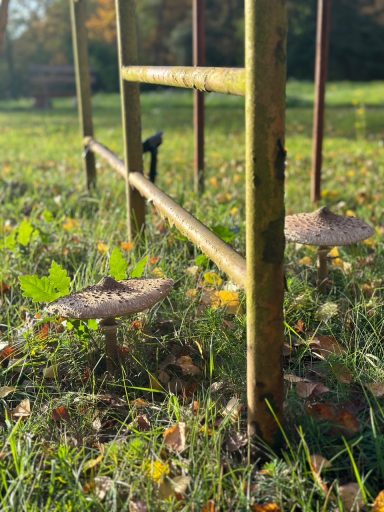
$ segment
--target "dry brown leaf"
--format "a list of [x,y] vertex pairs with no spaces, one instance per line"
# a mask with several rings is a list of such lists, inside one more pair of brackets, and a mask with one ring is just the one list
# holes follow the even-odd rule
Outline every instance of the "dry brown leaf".
[[68,421],[69,419],[69,414],[67,408],[62,405],[52,410],[52,417],[53,421],[57,422],[62,421]]
[[197,366],[193,364],[192,358],[189,356],[182,356],[177,359],[175,364],[181,368],[183,374],[186,375],[197,375],[201,373],[201,370]]
[[298,395],[302,398],[308,398],[313,395],[313,396],[317,396],[321,394],[326,393],[330,391],[330,389],[321,383],[313,382],[296,382],[296,391]]
[[4,387],[0,387],[0,399],[4,398],[10,394],[16,391],[16,387],[10,386],[2,386]]
[[145,414],[141,415],[140,415],[136,417],[138,429],[140,431],[147,431],[151,430],[151,424],[149,419],[147,415]]
[[372,512],[384,512],[384,491],[383,489],[377,496],[373,504]]
[[4,294],[9,292],[11,289],[11,287],[3,281],[0,281],[0,294]]
[[57,378],[58,374],[59,365],[57,364],[55,364],[44,368],[43,373],[43,378],[48,379],[53,379]]
[[160,370],[157,375],[158,380],[162,385],[166,385],[170,380],[171,378],[169,374],[165,371],[164,370]]
[[339,494],[342,502],[345,508],[345,512],[357,512],[361,510],[364,505],[364,502],[361,496],[360,486],[356,483],[349,483],[339,487]]
[[29,417],[31,413],[30,404],[30,400],[28,399],[24,399],[11,411],[10,412],[12,418],[24,418]]
[[184,422],[180,422],[165,430],[163,434],[164,442],[167,448],[171,451],[178,453],[180,453],[185,450],[186,446],[186,425]]
[[149,406],[149,402],[141,398],[137,398],[130,402],[130,403],[138,409],[143,408],[145,408]]
[[195,400],[192,403],[192,414],[195,416],[197,416],[199,412],[200,406],[200,405],[199,401]]
[[0,363],[6,362],[7,363],[15,354],[15,348],[10,346],[5,346],[0,352]]
[[294,329],[299,333],[304,333],[305,331],[305,324],[303,320],[299,319],[295,325],[294,324]]
[[293,374],[285,373],[284,376],[284,380],[285,380],[291,383],[306,382],[309,380],[295,375]]
[[176,496],[178,499],[182,499],[184,496],[191,482],[191,477],[189,476],[185,476],[182,475],[174,477],[171,481],[171,484],[174,492]]
[[214,500],[209,500],[205,506],[203,507],[202,512],[215,512],[216,510],[215,504]]
[[353,374],[350,369],[342,364],[337,364],[332,366],[332,369],[337,381],[343,384],[350,384],[353,380]]
[[349,411],[344,408],[337,407],[332,404],[320,403],[307,403],[306,408],[307,412],[318,421],[328,421],[336,425],[335,433],[354,434],[358,432],[360,428],[359,420]]
[[345,349],[341,346],[333,336],[317,336],[310,342],[311,349],[313,353],[323,358],[326,358],[332,355],[341,355],[345,353]]
[[223,411],[223,415],[225,416],[229,416],[232,421],[237,421],[241,413],[243,407],[240,401],[237,397],[232,397],[226,405]]
[[365,385],[365,387],[376,397],[380,397],[384,396],[384,383],[370,383]]

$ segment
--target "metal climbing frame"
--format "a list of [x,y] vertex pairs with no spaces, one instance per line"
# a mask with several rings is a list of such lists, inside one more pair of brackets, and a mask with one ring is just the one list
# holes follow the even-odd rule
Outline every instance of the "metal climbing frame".
[[[85,0],[70,0],[71,6],[79,108],[88,185],[93,186],[95,182],[94,160],[88,156],[96,154],[107,162],[125,179],[127,196],[128,232],[130,238],[141,233],[145,222],[145,203],[147,199],[223,271],[238,285],[245,288],[247,301],[247,385],[248,431],[251,436],[257,435],[271,445],[279,445],[280,434],[277,420],[282,419],[283,387],[282,370],[283,312],[284,202],[284,173],[285,161],[284,138],[286,55],[286,38],[287,28],[285,0],[245,0],[245,69],[197,67],[155,67],[138,65],[135,0],[116,0],[117,27],[124,150],[124,162],[93,137],[85,24]],[[201,91],[245,95],[246,141],[246,259],[219,238],[143,175],[139,82],[196,89]]]

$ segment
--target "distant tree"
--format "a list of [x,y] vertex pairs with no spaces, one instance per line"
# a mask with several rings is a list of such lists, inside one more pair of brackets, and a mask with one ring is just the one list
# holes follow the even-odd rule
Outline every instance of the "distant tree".
[[2,0],[2,1],[0,5],[0,56],[3,52],[4,48],[4,43],[5,39],[6,31],[8,16],[9,0]]

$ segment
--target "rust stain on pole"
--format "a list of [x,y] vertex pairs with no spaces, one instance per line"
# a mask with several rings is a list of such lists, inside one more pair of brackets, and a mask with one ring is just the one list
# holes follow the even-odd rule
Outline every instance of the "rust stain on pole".
[[192,88],[206,92],[214,92],[244,96],[245,92],[245,69],[237,68],[204,67],[162,66],[130,66],[122,68],[122,78],[127,81],[185,88]]
[[[70,5],[72,33],[74,61],[76,77],[76,81],[77,99],[81,132],[83,137],[88,136],[93,136],[92,108],[91,99],[91,90],[89,69],[87,36],[86,21],[86,0],[70,0]],[[88,189],[93,188],[96,184],[96,168],[94,155],[84,150],[84,165],[86,173],[87,185]]]
[[246,286],[247,302],[247,382],[248,432],[250,436],[258,435],[268,444],[277,447],[280,442],[279,428],[269,408],[273,409],[275,415],[281,420],[283,413],[283,396],[282,349],[284,337],[283,307],[284,287],[283,267],[284,249],[284,178],[285,152],[284,148],[285,122],[286,42],[287,33],[286,1],[245,0],[246,23],[245,28],[246,94],[245,108],[246,126],[246,250],[247,272]]
[[329,40],[332,0],[318,0],[317,24],[316,45],[315,80],[315,95],[314,108],[313,131],[313,141],[311,187],[311,201],[318,202],[321,197],[321,179],[324,126],[325,94],[326,82],[328,65],[329,45]]
[[[195,192],[201,195],[204,191],[205,150],[204,145],[205,141],[204,132],[205,123],[204,100],[204,93],[195,89],[194,94],[194,184]],[[193,0],[193,66],[205,66],[205,25],[204,0]]]

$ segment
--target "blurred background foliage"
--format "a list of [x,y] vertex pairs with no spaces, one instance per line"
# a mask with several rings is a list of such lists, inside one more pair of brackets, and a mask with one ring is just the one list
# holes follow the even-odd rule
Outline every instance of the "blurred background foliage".
[[[0,98],[27,96],[30,87],[29,76],[29,67],[34,64],[47,64],[58,65],[72,63],[72,51],[68,0],[11,0],[4,52],[0,62]],[[333,4],[329,73],[329,79],[363,81],[384,79],[384,36],[384,0],[336,0]],[[144,64],[190,65],[192,57],[191,0],[139,0],[137,4],[140,29],[140,62]],[[207,66],[243,66],[244,7],[240,0],[206,0]],[[118,76],[116,52],[114,0],[88,0],[91,67],[97,74],[96,89],[108,92],[116,91],[118,87]],[[317,0],[288,0],[289,20],[288,55],[288,74],[290,78],[309,80],[313,79],[314,65],[316,17]]]

